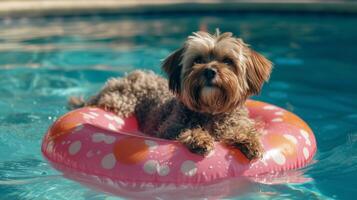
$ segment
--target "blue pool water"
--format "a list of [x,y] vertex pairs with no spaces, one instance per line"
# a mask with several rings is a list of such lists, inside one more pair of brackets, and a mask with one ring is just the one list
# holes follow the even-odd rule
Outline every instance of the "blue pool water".
[[186,36],[200,27],[206,27],[212,31],[217,27],[224,31],[230,31],[241,37],[255,49],[268,57],[276,64],[270,82],[265,86],[262,94],[255,98],[278,105],[298,114],[310,124],[316,135],[318,146],[315,162],[302,171],[305,177],[310,177],[311,181],[300,184],[281,184],[267,185],[255,183],[252,191],[234,199],[354,199],[357,194],[357,35],[357,16],[336,16],[260,14],[220,15],[204,15],[168,16],[96,16],[57,18],[20,19],[0,18],[0,196],[0,200],[29,199],[67,200],[72,199],[120,199],[87,188],[64,178],[45,161],[40,152],[40,146],[43,135],[51,123],[62,114],[66,112],[65,106],[68,96],[81,94],[88,96],[98,90],[106,79],[113,76],[121,76],[134,69],[150,69],[160,73],[160,60],[182,44]]

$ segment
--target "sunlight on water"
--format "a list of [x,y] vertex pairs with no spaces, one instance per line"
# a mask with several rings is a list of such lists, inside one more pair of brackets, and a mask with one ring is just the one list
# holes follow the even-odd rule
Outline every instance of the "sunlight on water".
[[121,199],[91,189],[63,177],[46,162],[40,152],[41,140],[49,125],[65,112],[66,99],[71,95],[81,95],[89,96],[99,89],[105,80],[113,76],[121,76],[136,68],[150,69],[160,73],[160,60],[166,56],[173,50],[180,47],[187,36],[204,24],[212,31],[217,27],[224,31],[230,31],[241,37],[255,49],[268,57],[274,62],[275,66],[271,81],[265,86],[262,95],[255,98],[278,105],[296,113],[310,124],[316,135],[318,150],[314,163],[304,169],[274,177],[260,177],[248,182],[249,189],[230,198],[235,199],[354,199],[352,194],[356,194],[357,176],[357,82],[356,75],[357,29],[355,25],[357,18],[352,16],[319,16],[272,15],[246,14],[242,15],[230,15],[206,16],[194,15],[181,18],[174,16],[140,16],[134,17],[102,16],[36,19],[2,19],[0,33],[0,187],[1,199],[92,199]]

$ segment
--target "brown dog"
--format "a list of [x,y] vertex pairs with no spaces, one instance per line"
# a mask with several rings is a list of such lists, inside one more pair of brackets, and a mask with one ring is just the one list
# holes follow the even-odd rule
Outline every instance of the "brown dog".
[[258,94],[264,82],[268,80],[272,66],[271,62],[251,49],[240,39],[233,37],[231,33],[218,33],[214,35],[204,32],[198,32],[188,37],[184,46],[170,55],[164,60],[162,68],[167,73],[169,81],[151,72],[135,71],[123,78],[110,79],[99,93],[86,102],[76,98],[71,98],[69,103],[72,108],[84,106],[98,106],[124,117],[135,114],[139,122],[140,129],[147,134],[153,134],[162,138],[179,140],[183,144],[192,152],[204,155],[210,152],[213,148],[214,141],[220,141],[238,148],[251,160],[258,158],[263,154],[258,132],[255,128],[255,124],[248,116],[247,110],[244,106],[246,99],[251,95]]

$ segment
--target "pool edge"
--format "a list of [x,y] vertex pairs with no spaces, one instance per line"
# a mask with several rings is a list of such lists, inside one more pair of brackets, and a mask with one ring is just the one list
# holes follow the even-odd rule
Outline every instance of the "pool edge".
[[98,2],[99,1],[65,1],[67,0],[55,1],[47,0],[37,1],[33,0],[23,1],[13,0],[15,1],[0,1],[0,17],[12,16],[15,17],[52,16],[62,16],[100,14],[147,14],[154,13],[166,14],[177,13],[182,14],[186,13],[209,12],[215,12],[219,13],[226,12],[234,13],[245,12],[286,12],[323,13],[346,14],[357,14],[357,2],[333,1],[324,2],[316,1],[305,1],[299,2],[293,1],[287,2],[265,1],[256,1],[224,2],[216,0],[205,0],[193,3],[185,0],[175,0],[167,2],[156,0],[150,2],[146,1],[140,3],[136,1],[118,1],[110,0]]

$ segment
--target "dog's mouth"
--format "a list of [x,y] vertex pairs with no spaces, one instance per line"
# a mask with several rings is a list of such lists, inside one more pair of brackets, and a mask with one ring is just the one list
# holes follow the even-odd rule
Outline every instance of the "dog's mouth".
[[231,80],[229,76],[218,72],[214,77],[208,78],[203,76],[199,73],[191,73],[186,75],[183,84],[183,93],[179,96],[186,106],[188,106],[192,110],[203,113],[218,114],[232,110],[237,104],[237,99],[239,100],[237,96],[236,85],[235,79]]
[[217,74],[214,78],[210,79],[203,79],[201,82],[202,85],[198,86],[200,87],[200,93],[201,97],[212,98],[217,98],[223,95],[224,95],[225,92],[221,85],[219,85],[219,78],[220,78]]
[[205,112],[214,113],[226,103],[226,96],[224,92],[220,87],[211,85],[213,86],[204,86],[200,91],[199,100],[201,107]]
[[221,88],[216,85],[212,84],[213,85],[207,85],[201,88],[201,93],[209,92],[210,93],[215,92],[213,93],[219,92],[223,92]]
[[206,80],[204,85],[204,89],[206,87],[210,87],[215,88],[213,87],[218,87],[218,85],[215,80]]

